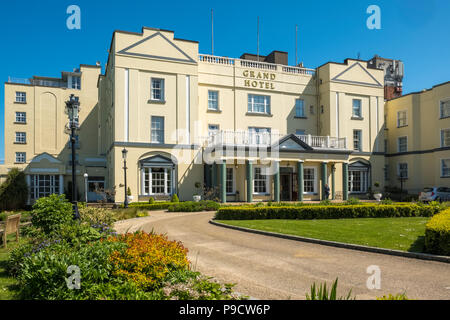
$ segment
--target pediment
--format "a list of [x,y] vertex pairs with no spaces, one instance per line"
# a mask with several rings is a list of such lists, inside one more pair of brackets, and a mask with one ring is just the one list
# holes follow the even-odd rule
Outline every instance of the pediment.
[[196,61],[185,52],[172,41],[160,32],[159,31],[119,51],[118,53],[128,55],[140,57],[149,58],[168,60],[172,61],[183,62],[196,63]]
[[43,153],[35,157],[31,160],[31,163],[40,163],[44,160],[45,162],[45,160],[51,163],[57,164],[61,164],[62,162],[53,156],[47,153]]
[[166,157],[160,155],[156,155],[151,157],[150,157],[140,160],[141,163],[148,164],[168,164],[172,165],[173,164],[172,160]]
[[379,87],[383,87],[383,85],[365,68],[358,62],[357,62],[352,65],[334,77],[332,80],[333,81],[351,84],[364,85]]
[[279,141],[279,149],[280,151],[287,150],[295,150],[299,151],[312,150],[312,148],[296,136],[292,134],[285,137]]

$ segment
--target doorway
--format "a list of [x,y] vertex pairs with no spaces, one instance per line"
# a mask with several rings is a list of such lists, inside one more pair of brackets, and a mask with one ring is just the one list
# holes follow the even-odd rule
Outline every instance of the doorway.
[[292,188],[293,184],[293,172],[292,168],[288,167],[283,167],[285,168],[280,168],[280,200],[283,201],[292,201],[292,196],[293,190]]

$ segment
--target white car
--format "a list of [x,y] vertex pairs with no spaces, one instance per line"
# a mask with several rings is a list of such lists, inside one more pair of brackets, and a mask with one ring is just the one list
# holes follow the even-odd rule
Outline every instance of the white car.
[[432,201],[450,201],[450,188],[446,187],[426,187],[419,195],[419,201],[425,201],[423,202]]

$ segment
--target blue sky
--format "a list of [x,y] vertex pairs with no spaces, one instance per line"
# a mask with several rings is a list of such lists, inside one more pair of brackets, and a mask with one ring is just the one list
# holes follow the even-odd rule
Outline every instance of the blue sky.
[[[257,47],[256,35],[257,17],[260,16],[260,54],[264,55],[274,50],[289,51],[289,64],[295,64],[295,24],[299,26],[299,60],[304,62],[305,67],[314,68],[329,61],[342,62],[346,57],[368,59],[376,55],[405,61],[404,93],[421,90],[450,80],[450,26],[449,22],[450,0],[392,0],[268,1],[264,0],[254,1],[163,1],[141,0],[115,1],[55,0],[23,1],[2,1],[0,5],[0,37],[2,41],[0,77],[2,84],[0,91],[0,159],[4,158],[4,83],[10,76],[25,78],[35,75],[59,77],[61,71],[70,71],[80,64],[93,64],[97,61],[105,64],[113,30],[141,31],[142,26],[161,28],[175,31],[175,37],[200,41],[200,53],[211,53],[211,9],[214,9],[215,42],[214,47],[215,55],[238,57],[245,52],[256,53]],[[81,30],[68,30],[66,26],[66,8],[73,3],[81,8]],[[369,5],[378,5],[381,10],[381,30],[369,30],[365,24],[369,15],[365,12]]]

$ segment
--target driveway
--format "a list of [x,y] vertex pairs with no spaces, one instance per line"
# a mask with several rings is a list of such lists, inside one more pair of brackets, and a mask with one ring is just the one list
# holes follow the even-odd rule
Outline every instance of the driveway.
[[[406,293],[410,299],[450,299],[450,264],[438,262],[391,256],[288,240],[238,231],[211,225],[207,222],[213,217],[214,213],[170,213],[152,211],[150,217],[134,219],[116,224],[116,231],[121,232],[130,232],[141,230],[167,234],[170,239],[179,240],[189,249],[189,256],[193,268],[226,283],[236,283],[235,291],[260,299],[304,299],[312,283],[326,282],[330,284],[337,277],[339,278],[338,295],[344,295],[351,289],[358,299],[370,299],[387,294]],[[381,289],[368,290],[366,282],[370,274],[366,273],[367,267],[377,265],[381,271]]]

